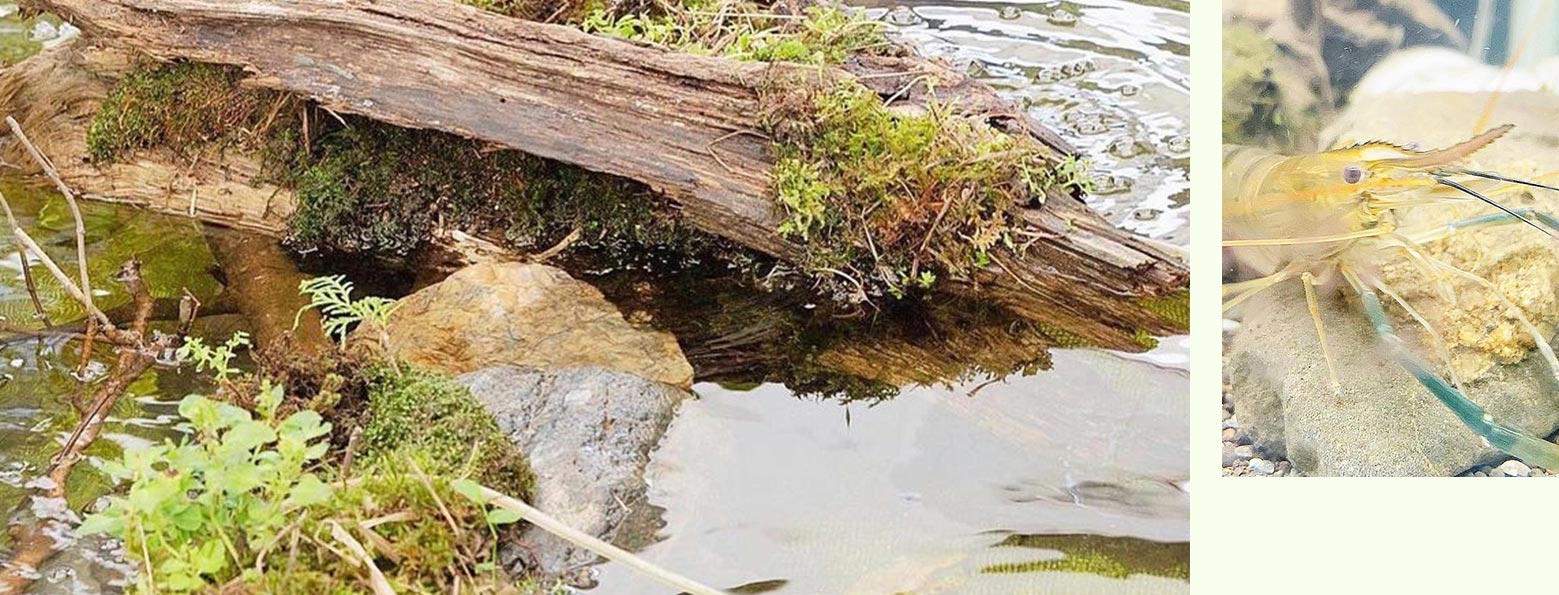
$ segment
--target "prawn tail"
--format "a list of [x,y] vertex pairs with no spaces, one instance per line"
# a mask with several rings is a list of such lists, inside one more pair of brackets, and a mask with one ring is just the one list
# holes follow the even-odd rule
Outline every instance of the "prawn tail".
[[1509,425],[1498,422],[1480,406],[1466,397],[1463,393],[1433,371],[1410,351],[1395,331],[1375,291],[1355,281],[1353,287],[1361,300],[1365,312],[1380,340],[1386,344],[1401,366],[1448,408],[1468,427],[1492,446],[1531,465],[1550,469],[1559,468],[1559,445],[1540,439]]

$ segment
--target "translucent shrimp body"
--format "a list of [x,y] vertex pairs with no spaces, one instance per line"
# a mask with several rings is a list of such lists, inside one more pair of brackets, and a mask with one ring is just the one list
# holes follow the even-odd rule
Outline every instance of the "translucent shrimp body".
[[[1559,221],[1545,213],[1509,209],[1488,197],[1522,186],[1555,190],[1559,188],[1460,167],[1460,161],[1503,136],[1512,128],[1504,125],[1444,149],[1424,151],[1384,142],[1370,142],[1310,155],[1282,156],[1242,147],[1227,147],[1224,160],[1224,243],[1227,253],[1257,278],[1224,285],[1224,311],[1278,283],[1296,278],[1304,283],[1309,308],[1336,392],[1342,392],[1319,313],[1316,286],[1341,284],[1352,290],[1377,336],[1409,374],[1487,443],[1531,464],[1552,468],[1559,465],[1559,447],[1496,421],[1452,383],[1444,380],[1407,348],[1382,308],[1380,294],[1386,294],[1436,337],[1428,322],[1373,272],[1378,263],[1400,251],[1432,278],[1459,277],[1492,288],[1488,281],[1425,254],[1417,246],[1465,227],[1525,223],[1554,237]],[[1499,212],[1418,234],[1405,234],[1396,229],[1396,209],[1472,199],[1485,202]],[[1506,302],[1559,379],[1559,364],[1545,336],[1512,304]]]

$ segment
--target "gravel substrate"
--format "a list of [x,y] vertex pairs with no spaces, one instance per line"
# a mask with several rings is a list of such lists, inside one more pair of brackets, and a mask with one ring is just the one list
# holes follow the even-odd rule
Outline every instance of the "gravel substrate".
[[1256,451],[1249,436],[1240,428],[1237,417],[1234,413],[1227,386],[1223,390],[1222,453],[1222,475],[1227,476],[1282,477],[1295,476],[1305,476],[1302,472],[1295,470],[1289,460],[1269,456],[1265,453]]

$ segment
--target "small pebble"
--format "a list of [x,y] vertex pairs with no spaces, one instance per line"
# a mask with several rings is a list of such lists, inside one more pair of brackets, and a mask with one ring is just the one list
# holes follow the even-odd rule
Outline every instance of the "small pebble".
[[1240,458],[1249,459],[1254,457],[1253,447],[1249,445],[1235,446],[1234,452],[1235,456]]
[[1512,459],[1501,464],[1496,470],[1502,475],[1508,477],[1528,477],[1532,475],[1531,468],[1517,460]]
[[1222,449],[1222,467],[1232,467],[1238,460],[1234,452],[1235,446],[1232,444],[1225,442]]
[[1270,475],[1276,471],[1275,466],[1273,462],[1258,458],[1250,460],[1250,467],[1252,471],[1264,475]]
[[1230,428],[1224,428],[1222,431],[1222,439],[1226,442],[1235,442],[1238,434],[1237,430]]
[[1240,428],[1236,415],[1231,415],[1223,421],[1223,428]]

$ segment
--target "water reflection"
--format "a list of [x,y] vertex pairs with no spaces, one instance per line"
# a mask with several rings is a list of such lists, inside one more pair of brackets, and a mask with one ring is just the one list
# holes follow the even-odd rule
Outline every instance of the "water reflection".
[[[647,558],[721,586],[785,579],[775,593],[845,593],[990,594],[1055,590],[1059,592],[1185,591],[1183,579],[1144,571],[1122,578],[1065,569],[1038,568],[1020,575],[985,572],[988,567],[1036,561],[1035,552],[997,546],[1015,535],[1093,535],[1134,538],[1154,543],[1184,543],[1188,538],[1186,373],[1182,370],[1159,367],[1101,352],[1057,351],[1054,371],[995,382],[968,396],[983,381],[973,380],[947,388],[915,388],[870,407],[795,399],[783,386],[767,384],[742,392],[702,383],[695,389],[702,399],[685,404],[648,470],[652,502],[666,508],[663,540],[642,552]],[[620,568],[603,568],[603,593],[658,593]]]
[[[76,377],[81,345],[62,336],[35,337],[6,329],[41,329],[23,283],[20,255],[8,242],[0,247],[0,357],[0,507],[8,526],[33,522],[40,518],[72,517],[113,488],[97,467],[98,461],[116,457],[123,449],[139,447],[175,435],[176,398],[205,389],[193,375],[155,368],[134,382],[114,407],[100,439],[86,451],[88,459],[71,474],[67,503],[32,498],[27,487],[38,480],[77,424],[74,402],[87,398]],[[99,306],[111,312],[129,298],[108,280],[121,262],[133,256],[143,257],[145,277],[155,297],[170,298],[186,287],[210,304],[221,287],[209,272],[214,263],[198,228],[189,222],[101,204],[82,203],[87,230],[89,261]],[[98,537],[77,541],[71,535],[54,535],[59,547],[67,549],[49,561],[31,592],[38,595],[119,592],[128,566],[118,558],[113,544]],[[74,226],[61,197],[0,179],[0,185],[21,223],[56,261],[69,268],[74,261]],[[80,330],[81,308],[51,282],[40,282],[40,299],[56,331]],[[197,334],[231,328],[230,316],[197,320]],[[97,348],[88,376],[106,370],[112,361],[112,350]],[[0,564],[13,546],[9,531],[0,533]],[[35,262],[34,275],[47,274]]]

